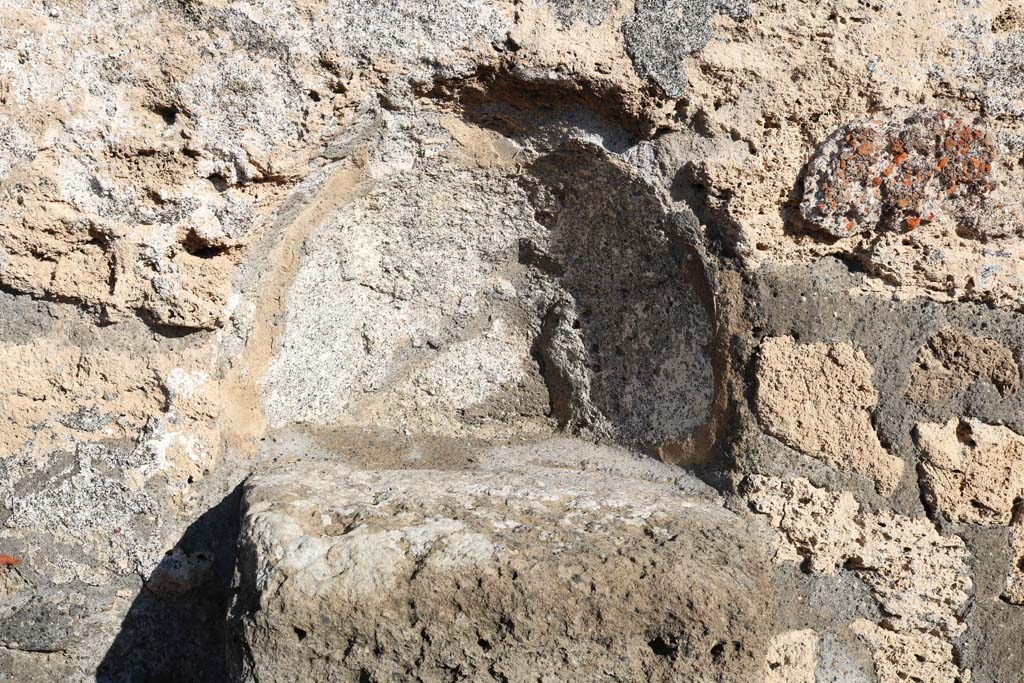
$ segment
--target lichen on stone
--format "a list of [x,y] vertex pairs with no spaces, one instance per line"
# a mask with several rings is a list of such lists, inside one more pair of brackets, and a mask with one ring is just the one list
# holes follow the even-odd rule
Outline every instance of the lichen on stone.
[[911,2],[782,0],[5,0],[0,11],[0,678],[22,681],[401,681],[699,681],[703,683],[1016,682],[1024,617],[1020,370],[1024,306],[1024,11],[1017,0]]
[[836,237],[848,237],[859,233],[883,230],[912,231],[935,220],[945,203],[965,196],[983,194],[991,190],[990,174],[995,156],[994,144],[982,129],[944,112],[921,110],[893,112],[889,115],[855,122],[840,128],[822,144],[809,164],[805,178],[801,214],[810,224]]

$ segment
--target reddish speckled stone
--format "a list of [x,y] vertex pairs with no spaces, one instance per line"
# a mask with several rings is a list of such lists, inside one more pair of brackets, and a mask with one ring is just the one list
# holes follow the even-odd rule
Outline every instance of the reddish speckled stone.
[[989,180],[994,151],[991,140],[982,130],[942,112],[920,110],[913,112],[895,112],[886,117],[854,122],[838,130],[819,147],[809,165],[805,180],[801,213],[805,219],[820,229],[839,237],[883,229],[913,230],[933,220],[947,200],[988,192],[991,188]]

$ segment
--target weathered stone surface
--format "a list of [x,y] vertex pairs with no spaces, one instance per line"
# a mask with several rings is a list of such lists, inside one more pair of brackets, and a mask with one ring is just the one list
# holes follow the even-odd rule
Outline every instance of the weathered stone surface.
[[[261,400],[272,428],[303,421],[311,424],[370,423],[452,435],[494,435],[551,431],[551,417],[562,427],[651,448],[688,439],[709,419],[715,384],[710,349],[714,312],[702,258],[689,242],[696,227],[689,214],[666,211],[651,188],[604,152],[588,147],[542,156],[521,175],[510,164],[510,147],[496,153],[492,169],[466,168],[465,159],[453,158],[451,122],[423,130],[435,136],[434,158],[402,170],[327,218],[305,241],[301,260],[288,292],[282,342],[261,381]],[[403,191],[407,201],[395,205],[389,198]],[[415,125],[389,116],[394,124]]]
[[850,493],[834,493],[814,486],[803,478],[784,483],[756,475],[746,478],[745,495],[756,513],[767,515],[772,526],[785,531],[785,541],[777,549],[774,560],[800,562],[804,557],[812,570],[835,574],[857,550],[862,540],[862,531],[857,521],[859,505]]
[[856,233],[882,229],[912,231],[935,220],[947,200],[982,194],[990,189],[989,177],[994,155],[992,142],[983,131],[942,112],[921,111],[917,112],[895,112],[888,118],[853,123],[838,130],[820,147],[811,161],[806,175],[801,211],[805,219],[836,237],[846,237]]
[[1019,229],[1022,211],[999,161],[996,143],[980,122],[970,123],[942,111],[896,111],[887,118],[852,123],[836,131],[809,162],[800,214],[812,225],[836,237],[845,238],[864,233],[864,243],[851,246],[872,273],[896,286],[927,289],[964,299],[976,299],[1000,305],[1020,306],[1022,274],[1015,257],[1021,249]]
[[765,683],[815,683],[817,668],[817,634],[812,630],[801,630],[782,633],[772,639],[768,656]]
[[1020,501],[1024,500],[1024,437],[1005,427],[988,425],[976,420],[959,420],[954,418],[943,424],[924,423],[917,426],[917,438],[922,450],[923,492],[937,509],[950,519],[958,522],[991,526],[1009,524]]
[[[570,634],[604,633],[600,658],[658,676],[695,662],[706,676],[846,683],[900,680],[1023,683],[1024,630],[1017,436],[1024,433],[1020,367],[1024,338],[1024,79],[1024,12],[1016,0],[856,1],[610,0],[8,0],[0,4],[0,473],[0,679],[23,682],[225,681],[246,662],[225,646],[238,527],[238,484],[259,465],[261,445],[307,433],[301,452],[367,486],[386,477],[432,488],[409,513],[471,525],[502,507],[488,496],[474,513],[439,499],[500,476],[529,498],[539,480],[594,508],[533,519],[582,558],[619,547],[591,576],[624,576],[651,557],[679,560],[580,599],[555,578],[577,571],[545,541],[523,545],[525,594],[496,590],[465,608],[455,630],[467,649],[442,651],[437,627],[410,628],[411,606],[397,603],[387,633],[403,652],[431,652],[430,668],[377,680],[515,675],[589,641]],[[566,445],[578,464],[555,471],[523,462],[477,463],[486,443],[547,439],[560,432],[645,451],[694,470],[723,496],[671,492],[622,452],[584,468],[597,445]],[[665,495],[664,518],[691,521],[672,542],[586,523],[630,495],[636,504]],[[520,643],[552,632],[543,616],[560,614],[561,633],[533,646],[532,665],[506,640],[484,636],[505,670],[487,672],[484,647],[463,627],[514,604],[485,601],[513,595]],[[280,642],[308,668],[333,666],[331,635],[308,613],[301,642],[288,613],[279,614]],[[411,577],[409,547],[400,547],[394,596],[416,595],[418,608],[454,586],[436,567]],[[549,664],[549,679],[602,679],[581,658]],[[423,525],[379,518],[388,533],[415,540]],[[677,608],[671,628],[631,612],[635,596],[651,615]],[[714,611],[709,598],[728,595],[742,610]],[[305,470],[266,448],[293,481]],[[710,579],[673,578],[696,562]],[[443,476],[367,470],[441,469]],[[462,533],[434,526],[441,545]],[[387,667],[369,651],[358,666]]]
[[[553,397],[569,404],[554,414],[565,425],[650,450],[691,439],[711,417],[716,388],[713,350],[716,319],[710,277],[696,234],[700,228],[690,212],[665,211],[647,186],[598,154],[565,152],[544,157],[531,169],[542,186],[533,194],[539,217],[549,232],[546,242],[530,246],[527,261],[553,259],[558,286],[544,315],[539,343]],[[549,377],[555,371],[561,376],[560,385]],[[581,347],[588,353],[578,356]]]
[[959,683],[965,680],[955,663],[952,645],[926,632],[920,632],[904,634],[891,631],[865,620],[859,620],[851,624],[851,629],[870,643],[875,650],[876,671],[879,683],[899,683],[910,679],[924,683]]
[[986,379],[1004,395],[1016,393],[1020,389],[1021,371],[1012,350],[993,340],[974,336],[953,328],[947,328],[930,338],[926,346],[922,347],[912,373],[908,397],[917,402],[939,401],[962,391],[979,379]]
[[[262,380],[263,403],[272,428],[295,422],[332,425],[350,413],[386,424],[453,433],[465,429],[455,410],[477,407],[481,421],[499,422],[502,415],[487,415],[486,403],[525,419],[532,414],[542,424],[548,401],[541,376],[530,356],[530,307],[520,301],[524,270],[516,267],[516,243],[542,233],[513,177],[501,170],[477,173],[453,165],[431,164],[389,179],[327,220],[306,242],[301,263],[290,288],[282,345]],[[406,200],[396,205],[391,198],[404,191]],[[453,231],[462,238],[452,241]]]
[[1011,550],[1009,566],[1007,570],[1006,587],[1001,597],[1011,604],[1024,606],[1024,526],[1018,525],[1011,531],[1009,544]]
[[556,18],[565,25],[571,25],[584,23],[596,26],[601,24],[620,4],[618,0],[547,0],[552,7]]
[[766,430],[789,445],[813,457],[820,458],[832,466],[874,478],[879,492],[891,493],[899,483],[903,468],[902,460],[884,450],[872,426],[871,411],[878,402],[878,394],[872,383],[873,370],[863,354],[848,344],[799,344],[790,337],[765,339],[759,351],[755,410]]
[[622,23],[626,47],[640,75],[653,80],[672,98],[684,95],[686,82],[683,59],[704,47],[712,37],[711,20],[716,13],[726,13],[737,20],[750,16],[750,0],[698,0],[694,2],[682,2],[678,0],[637,0],[633,16]]
[[747,681],[760,677],[770,634],[771,595],[755,530],[718,506],[709,488],[669,467],[634,459],[625,452],[560,441],[477,452],[469,469],[356,469],[336,460],[306,460],[299,451],[252,477],[245,486],[238,578],[239,594],[232,609],[244,680],[396,680],[410,675],[423,681],[450,680],[452,674],[476,681],[559,679],[570,669],[572,679]]
[[[941,536],[926,519],[914,519],[890,513],[865,513],[848,493],[836,495],[800,478],[788,481],[753,475],[746,478],[743,490],[755,512],[767,515],[772,526],[781,532],[776,562],[800,561],[803,557],[810,570],[836,573],[838,566],[852,571],[869,587],[885,618],[883,628],[865,620],[852,626],[876,649],[876,669],[880,680],[892,681],[904,670],[901,659],[920,656],[922,671],[938,680],[953,680],[958,671],[949,641],[964,632],[963,616],[973,587],[968,567],[969,554],[962,539],[956,536]],[[938,633],[943,637],[921,633]]]

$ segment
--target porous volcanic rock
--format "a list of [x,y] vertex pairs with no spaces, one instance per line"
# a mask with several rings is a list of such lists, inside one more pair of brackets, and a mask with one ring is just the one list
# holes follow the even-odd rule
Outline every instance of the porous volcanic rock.
[[236,598],[231,610],[242,681],[371,681],[401,680],[446,681],[454,676],[477,681],[559,680],[569,667],[573,681],[621,680],[737,682],[757,679],[766,660],[773,600],[757,529],[719,506],[712,489],[673,468],[639,459],[625,452],[562,439],[533,445],[472,451],[468,466],[440,470],[415,459],[405,469],[352,467],[337,453],[333,459],[309,458],[295,442],[278,442],[279,458],[249,478],[244,486]]
[[923,493],[941,513],[958,522],[983,525],[1008,525],[1014,516],[1016,508],[1024,498],[1024,437],[1005,427],[988,425],[976,420],[951,419],[945,424],[922,423],[916,427],[917,437],[923,452],[921,468]]
[[[588,680],[669,678],[816,683],[1024,683],[1024,512],[1019,435],[1024,435],[1024,9],[1017,0],[52,0],[4,0],[0,8],[0,682],[224,681],[243,676],[322,677],[341,666],[356,680]],[[312,577],[293,563],[305,551],[319,568],[374,567],[351,586],[391,581],[372,601],[339,598],[325,609],[285,580],[278,596],[264,590],[289,572],[334,591],[355,575]],[[302,499],[336,512],[339,500],[369,515],[350,529],[295,511]],[[367,533],[403,542],[359,547]],[[373,654],[375,628],[394,659]],[[262,598],[284,609],[253,611]]]
[[871,366],[863,355],[848,344],[799,344],[789,337],[767,339],[762,345],[758,357],[757,386],[754,405],[758,416],[767,431],[792,446],[831,465],[874,478],[879,491],[892,493],[902,476],[903,462],[882,447],[872,425],[870,412],[877,404],[878,394],[873,385]]

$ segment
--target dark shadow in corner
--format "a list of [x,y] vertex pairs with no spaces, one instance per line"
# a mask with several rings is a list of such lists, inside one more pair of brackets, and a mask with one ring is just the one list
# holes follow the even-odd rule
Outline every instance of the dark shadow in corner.
[[734,247],[741,232],[741,227],[728,213],[727,206],[732,197],[731,193],[724,191],[712,199],[708,193],[713,184],[704,167],[694,162],[687,162],[677,172],[673,179],[670,191],[673,200],[685,203],[693,212],[701,224],[706,227],[706,233],[710,247],[723,256],[735,257]]
[[173,549],[191,555],[212,554],[212,565],[199,585],[185,592],[155,591],[148,586],[159,582],[156,569],[135,598],[114,641],[97,669],[96,680],[101,683],[221,683],[229,678],[225,629],[239,529],[239,509],[242,487],[240,483],[232,492],[188,527]]
[[[674,212],[664,205],[648,185],[601,150],[585,145],[570,145],[528,164],[524,180],[537,220],[548,228],[549,243],[542,259],[520,245],[520,256],[557,281],[573,302],[566,326],[575,330],[580,367],[561,374],[588,374],[588,397],[576,397],[575,403],[588,402],[609,422],[612,440],[649,452],[673,444],[702,453],[685,453],[687,460],[704,460],[713,437],[701,433],[711,420],[716,392],[714,360],[716,317],[711,276],[701,251],[699,226],[693,215]],[[551,368],[544,365],[549,386],[553,387]]]
[[623,153],[641,140],[653,138],[657,133],[656,124],[631,105],[621,88],[604,86],[599,83],[568,83],[557,78],[531,79],[505,64],[499,67],[482,66],[470,77],[435,81],[431,88],[423,90],[421,94],[439,101],[455,103],[464,119],[472,124],[492,130],[512,139],[529,138],[552,148],[561,143],[560,134],[551,132],[566,127],[588,132],[601,138],[605,147],[615,153]]

